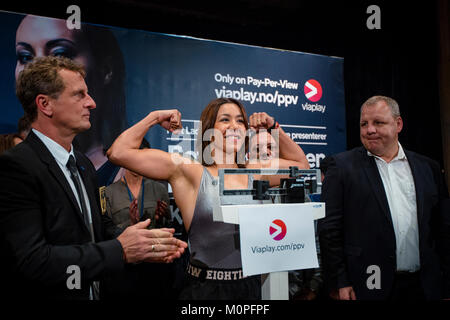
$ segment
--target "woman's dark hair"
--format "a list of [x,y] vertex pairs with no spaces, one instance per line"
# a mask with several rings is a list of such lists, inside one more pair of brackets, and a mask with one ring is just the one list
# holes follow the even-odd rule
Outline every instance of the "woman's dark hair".
[[93,140],[101,143],[104,150],[108,149],[121,132],[127,128],[125,85],[125,79],[126,75],[123,55],[119,45],[112,31],[104,27],[97,26],[86,24],[82,24],[80,36],[83,37],[86,44],[93,58],[92,65],[90,68],[86,68],[86,82],[88,86],[89,92],[97,105],[97,110],[93,110],[91,114],[91,121],[92,125],[91,129],[77,135],[74,142],[81,152],[87,152]]
[[31,129],[31,123],[29,119],[24,114],[18,121],[17,128],[18,126],[17,131],[18,133],[22,139],[25,139],[29,133]]
[[14,133],[10,134],[0,134],[0,154],[14,147],[15,146],[14,139],[15,137],[22,139],[18,134]]

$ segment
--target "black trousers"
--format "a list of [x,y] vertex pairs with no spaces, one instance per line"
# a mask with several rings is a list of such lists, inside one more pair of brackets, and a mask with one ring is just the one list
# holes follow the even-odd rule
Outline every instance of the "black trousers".
[[394,281],[392,289],[389,300],[394,301],[412,301],[425,300],[425,296],[422,287],[420,277],[420,271],[412,273],[406,272],[396,272],[394,277]]
[[203,280],[195,278],[188,274],[186,274],[185,282],[185,286],[179,297],[180,300],[261,300],[261,284],[260,275],[250,276],[243,279],[230,281]]

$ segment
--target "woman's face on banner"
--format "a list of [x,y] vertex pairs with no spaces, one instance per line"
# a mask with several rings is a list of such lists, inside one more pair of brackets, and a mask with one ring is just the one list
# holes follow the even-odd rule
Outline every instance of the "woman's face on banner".
[[90,55],[81,30],[69,30],[66,25],[66,21],[61,19],[48,18],[29,15],[23,19],[18,28],[16,34],[16,53],[17,61],[15,73],[16,80],[18,75],[23,69],[26,63],[30,62],[33,58],[51,55],[56,56],[63,56],[74,60],[82,64],[88,72],[92,59]]

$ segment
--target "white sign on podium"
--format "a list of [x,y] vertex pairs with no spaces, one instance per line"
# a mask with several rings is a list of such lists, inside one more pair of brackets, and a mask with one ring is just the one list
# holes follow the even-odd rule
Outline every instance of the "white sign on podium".
[[[320,193],[321,185],[320,178],[321,174],[319,169],[298,170],[296,166],[288,169],[219,169],[219,200],[213,207],[213,220],[240,225],[241,249],[241,255],[244,275],[261,274],[262,285],[261,290],[263,300],[289,300],[289,293],[288,270],[297,270],[318,267],[318,262],[315,241],[315,235],[314,220],[325,217],[325,204],[320,202],[309,202],[303,203],[302,193]],[[268,188],[268,181],[253,181],[253,189],[225,190],[224,177],[231,174],[248,174],[249,187],[253,175],[272,175],[289,176],[289,179],[280,180],[281,188]],[[287,247],[293,252],[288,252]]]
[[[307,239],[311,250],[313,246],[316,250],[315,241],[313,243],[311,235],[315,235],[314,226],[310,221],[325,217],[325,203],[317,202],[310,202],[306,203],[287,203],[238,205],[216,205],[213,211],[214,220],[229,223],[240,224],[241,238],[244,233],[240,219],[240,212],[244,212],[244,219],[248,218],[250,228],[261,219],[260,213],[267,210],[274,213],[283,220],[285,212],[295,213],[293,219],[297,218],[301,221],[307,222],[305,228],[309,228],[308,236],[302,235],[303,239]],[[304,264],[301,260],[298,265],[290,265],[289,269],[282,267],[278,270],[273,269],[270,273],[261,273],[262,285],[262,300],[289,300],[289,291],[288,272],[285,270],[298,270],[303,269]],[[271,228],[266,226],[266,230],[260,233],[272,233],[273,238],[277,237],[276,232],[280,232],[280,238],[283,232],[283,229],[280,223],[276,224]],[[317,267],[317,263],[310,255],[309,260],[311,264],[310,268]],[[243,273],[248,272],[245,267],[243,258]],[[317,254],[314,250],[315,258],[317,262]],[[274,257],[267,256],[269,260]]]
[[277,206],[271,205],[256,205],[238,209],[240,232],[242,267],[245,276],[274,272],[314,268],[318,267],[313,215],[310,210],[299,210],[299,206],[295,204],[281,204]]

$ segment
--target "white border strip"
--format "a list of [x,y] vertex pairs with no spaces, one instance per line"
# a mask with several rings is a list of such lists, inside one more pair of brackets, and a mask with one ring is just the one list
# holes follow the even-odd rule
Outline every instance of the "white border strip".
[[[280,124],[281,127],[294,128],[301,128],[314,129],[318,129],[325,130],[328,128],[324,126],[312,126],[294,125]],[[182,121],[189,122],[200,122],[200,120],[184,119],[182,119]]]
[[166,140],[173,141],[194,141],[197,139],[193,138],[178,138],[168,137],[170,138],[166,138]]
[[183,121],[188,122],[200,122],[200,120],[195,120],[185,119],[181,119],[182,123]]
[[312,145],[328,145],[328,143],[312,142],[296,142],[297,144]]
[[281,127],[298,128],[304,128],[315,129],[319,129],[326,130],[327,128],[328,127],[318,126],[309,126],[293,125],[282,125],[280,124]]

